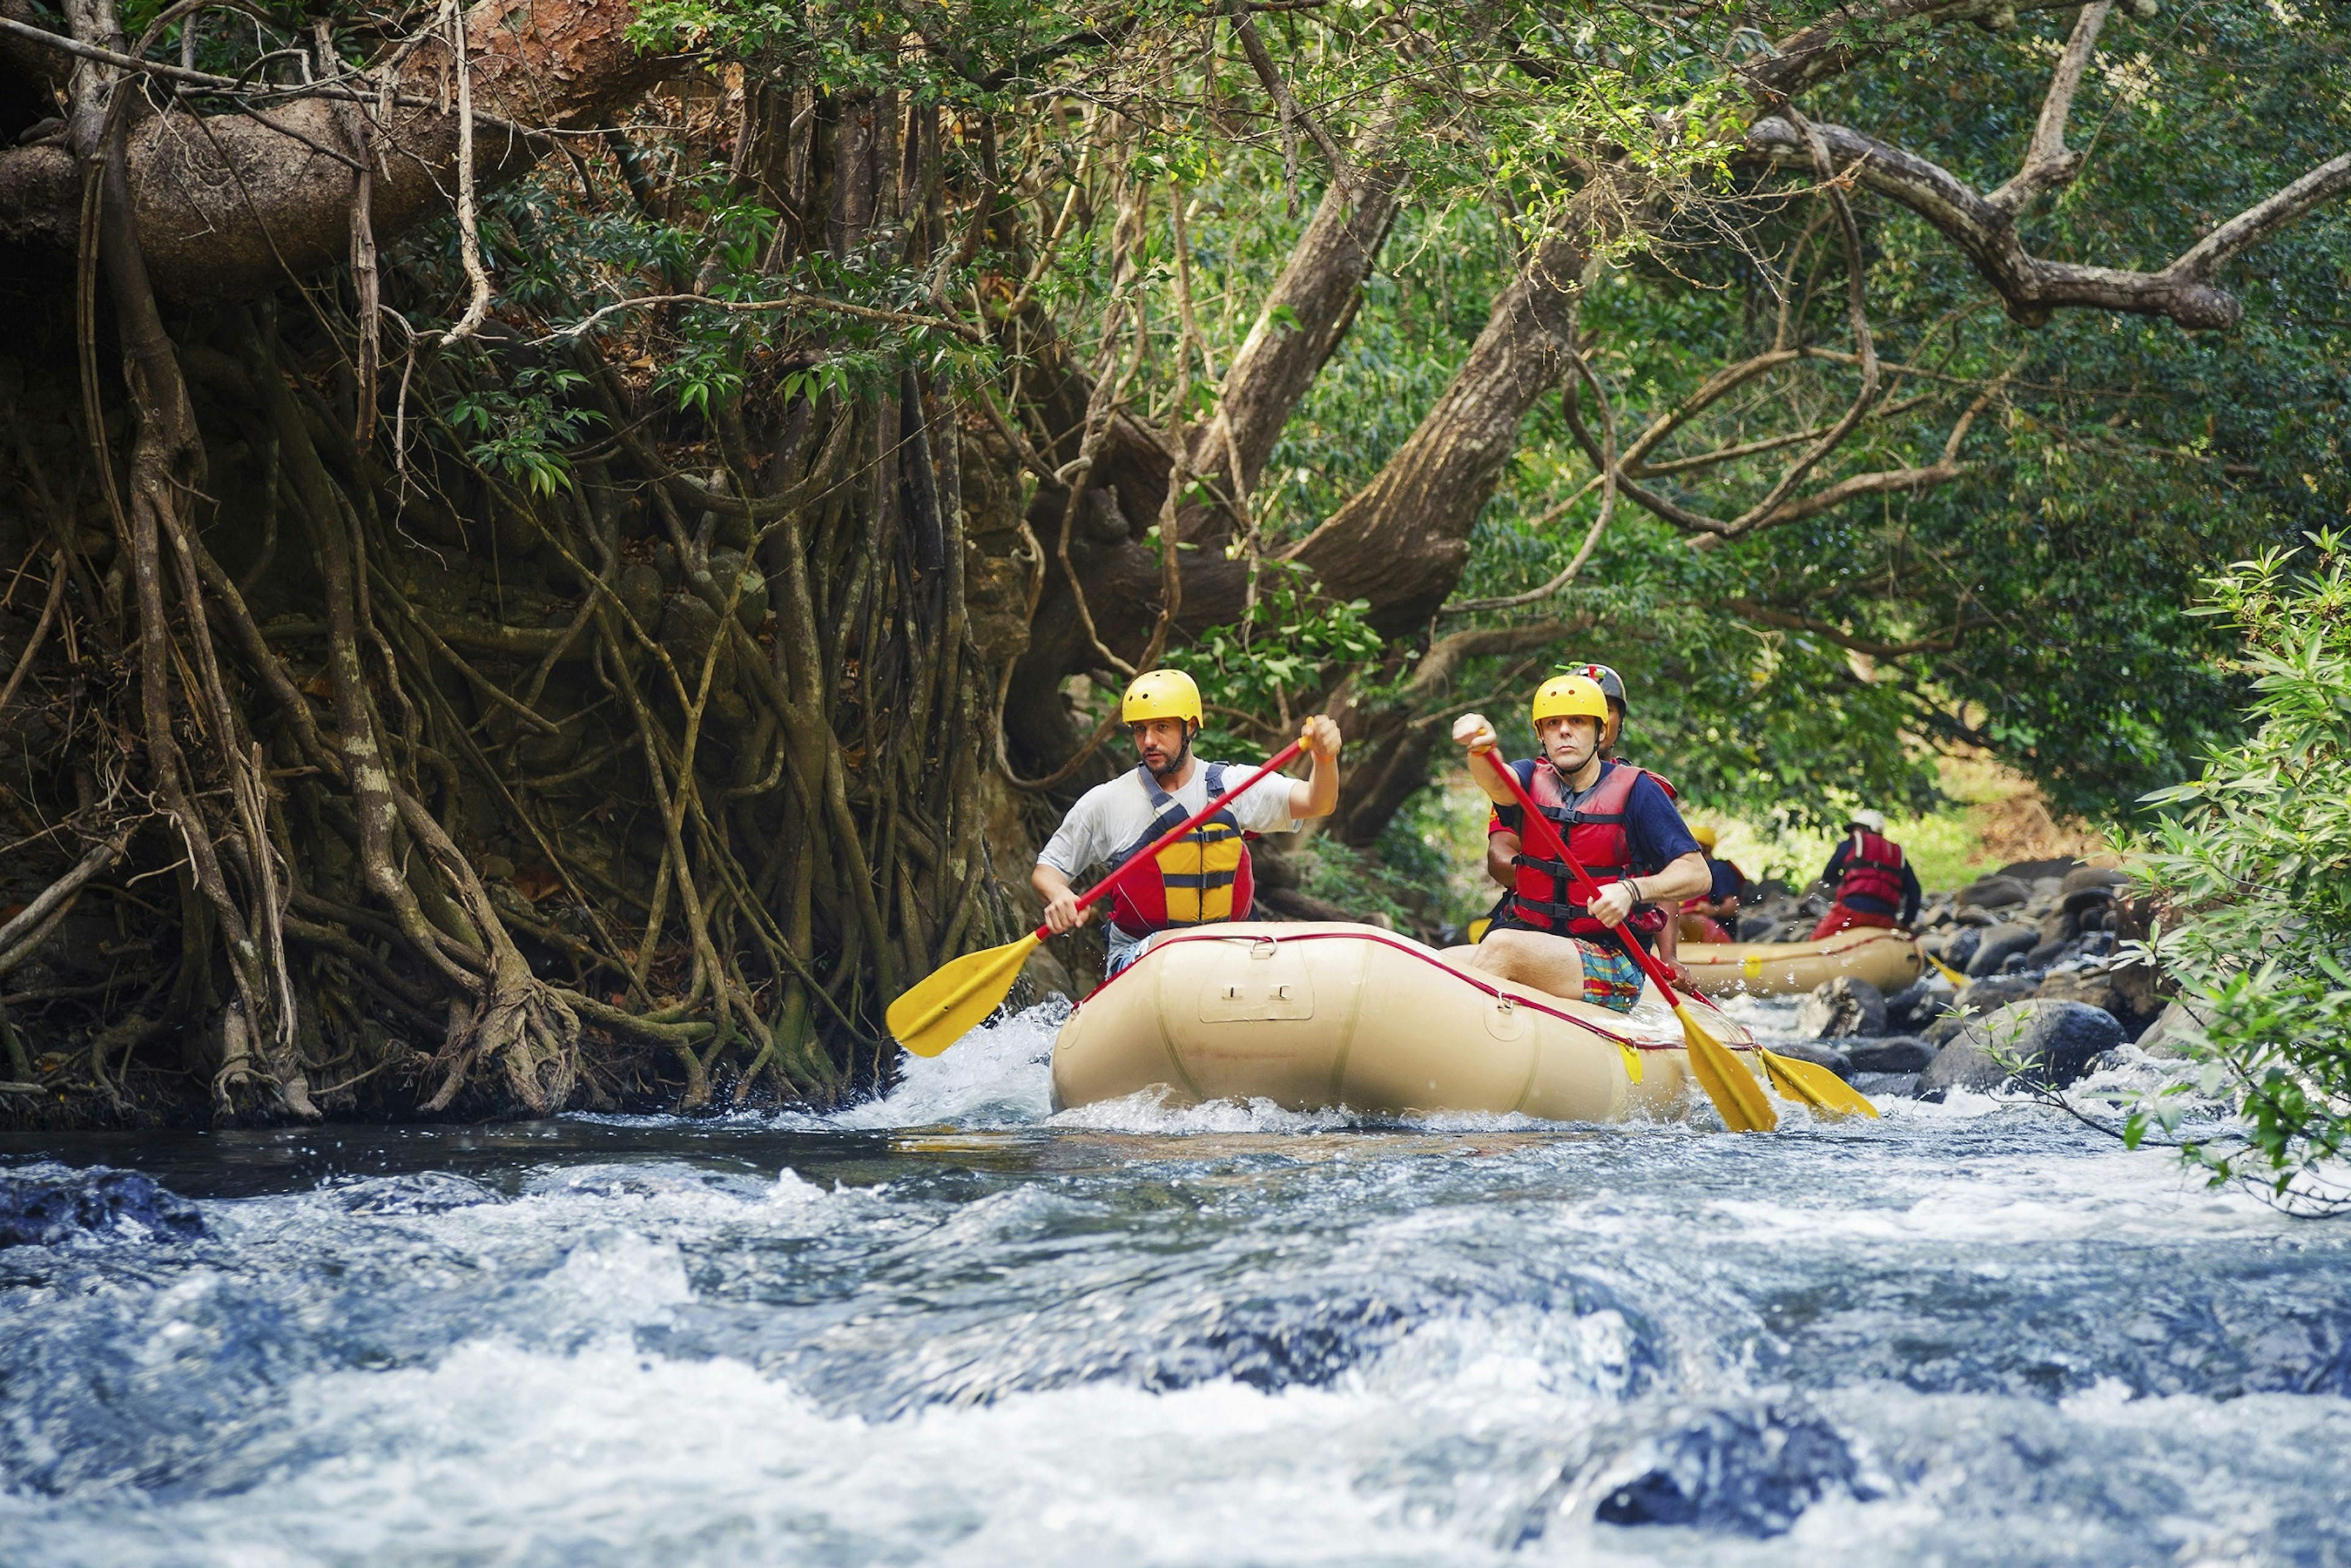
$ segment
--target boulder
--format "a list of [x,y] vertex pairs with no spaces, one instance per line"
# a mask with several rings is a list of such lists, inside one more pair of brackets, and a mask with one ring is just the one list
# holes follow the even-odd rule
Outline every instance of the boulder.
[[1970,1017],[1980,1017],[2015,1001],[2036,995],[2040,982],[2015,976],[1993,976],[1973,981],[1957,993],[1952,1004],[1953,1009]]
[[1920,947],[1946,966],[1964,972],[1980,944],[1983,928],[1970,925],[1961,925],[1943,936],[1921,939]]
[[1990,910],[2022,904],[2031,897],[2032,890],[2027,883],[2010,876],[1993,875],[1980,879],[1960,891],[1958,899],[1959,905]]
[[1938,972],[1931,969],[1920,979],[1886,998],[1886,1029],[1890,1032],[1916,1031],[1927,1026],[1954,1001],[1953,987]]
[[1851,1071],[1848,1058],[1844,1051],[1820,1040],[1771,1041],[1769,1048],[1777,1054],[1824,1067],[1843,1078],[1848,1076]]
[[2001,867],[1996,874],[2018,880],[2030,885],[2045,878],[2062,881],[2063,877],[2080,865],[2081,862],[2072,857],[2055,857],[2046,859],[2011,862]]
[[1869,1098],[1917,1098],[1918,1092],[1919,1072],[1867,1072],[1856,1071],[1847,1082],[1857,1092]]
[[2137,1039],[2138,1048],[2151,1057],[2184,1060],[2193,1056],[2210,1020],[2209,1011],[2175,997]]
[[1080,995],[1080,988],[1059,956],[1048,946],[1040,945],[1032,951],[1023,966],[1021,977],[1032,984],[1040,1000],[1057,995],[1071,999]]
[[1985,1018],[1971,1021],[1938,1051],[1918,1080],[1921,1095],[1938,1099],[1953,1088],[1987,1090],[2015,1079],[2043,1086],[2062,1087],[2080,1078],[2095,1058],[2123,1043],[2122,1026],[2105,1010],[2076,1002],[2034,998],[2010,1004]]
[[1693,1414],[1649,1441],[1636,1461],[1637,1473],[1604,1492],[1593,1511],[1596,1522],[1614,1526],[1677,1525],[1703,1532],[1765,1539],[1785,1534],[1812,1503],[1837,1495],[1867,1501],[1879,1494],[1862,1478],[1861,1468],[1842,1436],[1821,1416],[1800,1406],[1766,1404],[1747,1409],[1708,1409]]
[[1740,916],[1737,933],[1738,940],[1743,943],[1768,941],[1781,922],[1768,915],[1750,914]]
[[1878,1036],[1886,1032],[1887,1011],[1885,997],[1874,985],[1849,976],[1840,976],[1813,988],[1802,1004],[1798,1025],[1799,1034],[1814,1040],[1832,1037]]
[[2106,962],[2076,969],[2057,971],[2047,976],[2037,994],[2052,999],[2079,1001],[2113,1014],[2124,1029],[2126,1038],[2141,1039],[2165,1009],[2164,998],[2157,993],[2158,971],[2146,964]]
[[1938,1051],[1917,1035],[1899,1035],[1844,1044],[1841,1048],[1854,1073],[1896,1074],[1922,1072],[1933,1061]]
[[2114,901],[2129,880],[2125,874],[2110,868],[2082,866],[2066,874],[2061,883],[2061,901],[2065,910],[2077,915],[2085,910]]
[[2027,954],[2039,944],[2041,938],[2037,926],[2018,923],[2005,923],[1986,928],[1964,971],[1970,978],[1999,974],[2009,956]]

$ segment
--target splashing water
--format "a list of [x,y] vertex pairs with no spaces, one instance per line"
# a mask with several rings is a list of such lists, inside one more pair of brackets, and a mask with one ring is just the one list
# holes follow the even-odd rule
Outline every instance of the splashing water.
[[[91,1165],[134,1166],[195,1201],[200,1228],[94,1219],[0,1254],[0,1560],[14,1563],[2324,1563],[2351,1559],[2351,1234],[2186,1185],[2165,1154],[2130,1153],[2046,1108],[1981,1096],[1886,1106],[1886,1120],[1737,1138],[1697,1127],[1565,1128],[1495,1116],[1386,1125],[1261,1106],[1166,1107],[1144,1097],[1051,1115],[1047,1059],[1061,1012],[1038,1008],[914,1061],[892,1096],[831,1117],[583,1118],[498,1128],[347,1129],[0,1141],[13,1178],[73,1189]],[[1758,1032],[1785,1035],[1792,1006],[1740,1004]]]

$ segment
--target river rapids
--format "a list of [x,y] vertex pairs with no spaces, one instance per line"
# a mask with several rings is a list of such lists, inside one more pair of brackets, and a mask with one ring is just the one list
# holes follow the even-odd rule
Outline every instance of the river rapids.
[[[2186,1179],[2168,1153],[2130,1151],[2046,1106],[1979,1096],[1887,1104],[1885,1120],[1737,1138],[1701,1124],[1579,1129],[1484,1117],[1385,1126],[1228,1105],[1180,1113],[1137,1103],[1050,1114],[1046,1057],[1058,1013],[1039,1008],[910,1067],[893,1096],[832,1117],[579,1118],[521,1125],[0,1139],[0,1178],[89,1193],[94,1166],[138,1171],[191,1201],[192,1215],[79,1225],[0,1251],[0,1561],[11,1564],[874,1564],[2346,1563],[2351,1550],[2351,1224],[2296,1221]],[[1767,1036],[1794,1009],[1741,1003]]]

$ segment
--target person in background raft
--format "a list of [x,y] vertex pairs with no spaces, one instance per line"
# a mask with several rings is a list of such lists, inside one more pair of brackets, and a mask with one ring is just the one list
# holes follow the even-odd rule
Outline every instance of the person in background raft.
[[1873,809],[1855,811],[1847,825],[1848,835],[1831,855],[1820,882],[1836,889],[1832,908],[1814,928],[1811,939],[1817,940],[1853,926],[1907,927],[1915,923],[1923,895],[1915,870],[1907,863],[1899,846],[1885,837],[1886,819]]
[[1601,891],[1589,907],[1575,901],[1566,865],[1522,852],[1520,809],[1499,771],[1494,729],[1474,712],[1456,720],[1453,737],[1468,750],[1470,774],[1496,806],[1489,837],[1488,870],[1511,888],[1480,944],[1448,955],[1467,966],[1561,996],[1625,1012],[1636,1004],[1645,982],[1641,968],[1622,945],[1630,927],[1626,917],[1640,902],[1676,905],[1710,886],[1703,854],[1661,782],[1635,767],[1603,759],[1600,749],[1610,714],[1599,684],[1582,674],[1547,680],[1531,706],[1541,758],[1509,764]]
[[[1202,724],[1201,698],[1193,679],[1178,671],[1161,668],[1138,674],[1123,696],[1122,712],[1140,759],[1135,769],[1081,795],[1040,854],[1031,882],[1045,902],[1045,923],[1057,935],[1084,924],[1092,910],[1080,910],[1070,881],[1092,865],[1116,868],[1192,814],[1250,770],[1245,766],[1195,758],[1191,745]],[[1308,779],[1267,779],[1158,855],[1159,875],[1137,874],[1112,894],[1106,978],[1133,963],[1159,931],[1249,917],[1254,887],[1246,838],[1298,828],[1298,819],[1327,816],[1337,804],[1340,732],[1329,716],[1314,716],[1302,727],[1312,767]]]
[[1691,832],[1706,855],[1712,883],[1707,894],[1684,903],[1678,923],[1681,938],[1694,943],[1724,944],[1735,942],[1738,917],[1746,881],[1743,872],[1732,862],[1714,856],[1718,840],[1714,829],[1701,824],[1691,824]]

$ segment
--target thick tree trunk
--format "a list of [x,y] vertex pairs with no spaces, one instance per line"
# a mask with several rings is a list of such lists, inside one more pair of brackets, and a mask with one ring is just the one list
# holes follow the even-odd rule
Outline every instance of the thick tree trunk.
[[[126,147],[131,193],[157,295],[175,300],[246,298],[346,258],[354,171],[335,102],[313,99],[193,122],[187,116],[141,114],[129,129]],[[486,186],[526,172],[549,147],[540,131],[586,129],[633,99],[672,66],[664,57],[640,53],[626,37],[635,8],[625,0],[484,0],[466,15],[477,179]],[[454,107],[455,54],[438,35],[420,41],[395,67],[349,79],[372,114],[381,92],[396,96],[372,131],[372,228],[380,243],[450,211],[462,126]],[[57,144],[0,150],[0,242],[63,269],[77,248],[81,185],[70,151]]]

